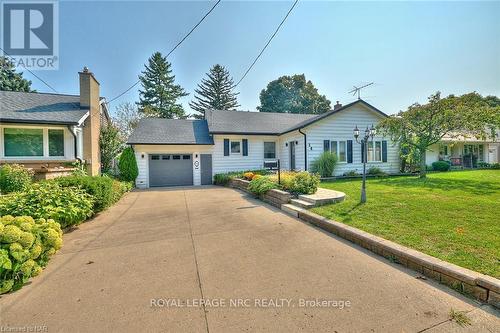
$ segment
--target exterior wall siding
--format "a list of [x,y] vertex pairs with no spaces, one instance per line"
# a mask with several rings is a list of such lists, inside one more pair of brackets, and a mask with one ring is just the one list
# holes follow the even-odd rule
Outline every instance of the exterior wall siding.
[[[323,140],[338,141],[342,141],[353,140],[353,163],[339,162],[334,172],[337,177],[350,170],[353,170],[361,174],[363,166],[361,159],[361,145],[355,142],[353,135],[353,129],[357,125],[362,135],[367,126],[371,127],[372,123],[375,127],[383,118],[381,115],[359,104],[338,113],[336,113],[318,122],[307,127],[303,130],[307,135],[308,157],[308,169],[311,164],[323,151]],[[367,162],[367,169],[371,167],[377,167],[388,173],[398,173],[400,170],[399,145],[393,142],[388,138],[377,135],[373,140],[378,141],[387,140],[387,162]]]
[[[276,142],[276,159],[280,157],[279,140],[278,136],[243,135],[227,135],[221,134],[219,135],[214,135],[213,158],[213,173],[222,173],[232,171],[239,171],[255,169],[262,169],[264,165],[264,142]],[[238,154],[231,154],[228,156],[224,156],[224,139],[228,139],[231,141],[240,141],[241,152]],[[242,139],[248,139],[248,156],[243,156]]]

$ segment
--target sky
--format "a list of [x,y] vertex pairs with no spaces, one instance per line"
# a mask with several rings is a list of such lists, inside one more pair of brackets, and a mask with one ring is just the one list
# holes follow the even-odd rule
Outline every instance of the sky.
[[[237,88],[240,110],[255,110],[259,103],[259,93],[271,81],[283,75],[303,74],[334,104],[337,100],[344,104],[356,99],[348,91],[355,85],[374,82],[372,86],[362,91],[361,97],[389,115],[405,109],[414,102],[425,102],[429,95],[439,90],[445,95],[476,91],[484,95],[500,95],[500,2],[368,2],[302,1],[298,3],[278,34],[245,79]],[[101,95],[110,100],[122,92],[135,82],[149,56],[156,51],[166,54],[213,5],[214,1],[61,1],[59,5],[59,71],[40,71],[36,73],[61,93],[78,94],[78,71],[87,66],[101,83]],[[190,95],[181,100],[187,113],[193,113],[187,104],[193,97],[194,89],[211,66],[218,63],[225,66],[236,81],[240,78],[281,21],[291,5],[291,1],[227,1],[223,0],[190,37],[169,57],[177,81]],[[111,104],[112,113],[119,103],[138,101],[138,86]],[[50,92],[48,88],[30,74],[25,72],[24,76],[33,81],[33,88],[41,92]]]

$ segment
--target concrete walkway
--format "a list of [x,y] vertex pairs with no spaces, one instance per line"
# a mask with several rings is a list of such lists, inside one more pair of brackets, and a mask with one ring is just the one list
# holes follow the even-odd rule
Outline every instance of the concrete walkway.
[[[498,332],[500,325],[498,313],[433,282],[416,278],[417,274],[369,253],[358,247],[314,228],[235,190],[217,187],[165,189],[132,192],[109,210],[65,236],[63,248],[51,261],[43,273],[22,289],[0,298],[0,327],[46,327],[48,332],[239,332],[466,332]],[[450,309],[466,311],[473,325],[463,328],[448,320]],[[325,308],[314,302],[303,303],[317,299],[326,300]],[[201,306],[197,303],[202,298],[212,303]]]

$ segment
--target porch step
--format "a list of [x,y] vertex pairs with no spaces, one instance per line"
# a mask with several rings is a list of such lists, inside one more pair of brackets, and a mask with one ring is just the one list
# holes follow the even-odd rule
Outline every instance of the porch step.
[[299,207],[292,204],[282,204],[281,206],[281,210],[282,210],[286,213],[295,217],[298,217],[298,215],[300,211],[304,211],[304,209]]
[[343,201],[345,198],[345,193],[338,191],[327,189],[322,188],[318,188],[317,192],[315,194],[307,195],[299,195],[299,200],[305,201],[310,203],[314,206],[318,206]]
[[315,205],[315,204],[304,200],[298,199],[291,199],[290,201],[293,205],[298,206],[302,208],[308,209],[314,207]]

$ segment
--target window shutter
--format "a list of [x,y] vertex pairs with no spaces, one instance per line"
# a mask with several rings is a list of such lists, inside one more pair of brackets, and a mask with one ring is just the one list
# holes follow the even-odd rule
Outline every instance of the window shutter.
[[387,162],[387,141],[382,141],[382,162]]
[[242,148],[242,152],[243,156],[248,156],[248,140],[246,139],[242,139],[242,143],[243,147]]
[[365,143],[363,140],[361,143],[361,162],[364,163],[365,161]]
[[324,151],[330,151],[330,141],[328,140],[324,140]]
[[347,163],[353,163],[353,141],[351,140],[347,140]]
[[224,139],[224,156],[229,156],[229,148],[230,144],[229,139]]

